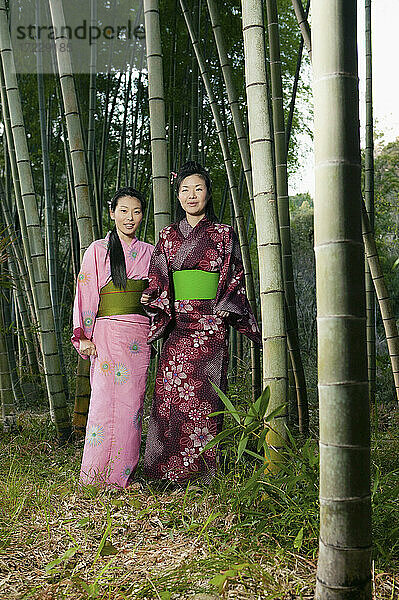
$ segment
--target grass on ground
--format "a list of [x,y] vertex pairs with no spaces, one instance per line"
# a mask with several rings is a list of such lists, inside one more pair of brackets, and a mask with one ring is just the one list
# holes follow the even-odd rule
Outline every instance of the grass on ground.
[[[111,492],[89,487],[79,491],[77,484],[82,448],[82,441],[61,448],[57,446],[53,428],[47,416],[26,412],[20,416],[19,433],[4,435],[1,440],[0,491],[0,599],[81,600],[91,598],[119,600],[142,599],[172,600],[263,599],[296,600],[313,598],[317,547],[317,452],[315,443],[306,443],[293,459],[287,472],[265,483],[255,499],[243,494],[243,488],[253,467],[251,463],[236,465],[230,460],[226,469],[211,486],[192,485],[184,489],[158,490],[140,478],[126,491]],[[374,596],[377,600],[398,598],[399,580],[396,575],[399,562],[399,469],[398,414],[393,410],[380,415],[381,430],[373,441],[374,565]]]

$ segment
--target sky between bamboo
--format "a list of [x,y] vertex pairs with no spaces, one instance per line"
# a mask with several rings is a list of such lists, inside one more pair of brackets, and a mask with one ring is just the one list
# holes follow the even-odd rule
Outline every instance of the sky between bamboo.
[[[399,136],[399,79],[396,74],[399,51],[398,25],[399,21],[399,0],[372,0],[372,41],[373,63],[373,101],[375,130],[382,133],[384,143],[391,142]],[[297,173],[290,178],[290,194],[309,192],[314,197],[314,178],[312,141],[309,136],[304,135],[301,139],[305,156],[302,162],[303,166],[299,168]],[[364,128],[365,116],[365,52],[364,29],[364,0],[358,0],[358,37],[359,71],[360,112],[361,130],[361,143],[364,148],[365,132]],[[381,143],[377,138],[376,146]]]

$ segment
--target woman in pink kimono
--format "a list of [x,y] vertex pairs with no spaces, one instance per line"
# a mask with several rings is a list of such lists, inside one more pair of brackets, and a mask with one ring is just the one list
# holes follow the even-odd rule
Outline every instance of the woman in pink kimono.
[[143,404],[150,353],[150,347],[147,343],[150,322],[140,303],[141,294],[148,284],[147,277],[153,246],[138,240],[135,233],[143,217],[144,202],[140,193],[132,188],[123,188],[117,191],[110,204],[110,215],[116,226],[104,239],[94,241],[85,252],[77,282],[73,319],[74,323],[72,342],[81,356],[91,360],[90,380],[92,388],[80,478],[82,483],[92,483],[128,487],[138,462],[141,436]]
[[243,268],[238,240],[233,228],[217,222],[212,206],[211,181],[207,172],[201,165],[191,162],[183,166],[178,175],[176,183],[178,198],[176,214],[177,222],[163,229],[153,254],[149,272],[149,286],[143,295],[142,300],[153,319],[149,337],[149,343],[163,336],[165,341],[159,363],[144,459],[144,468],[150,478],[182,482],[202,475],[209,479],[216,471],[217,457],[215,448],[205,451],[204,447],[222,428],[222,416],[210,417],[211,413],[225,409],[210,382],[225,390],[227,383],[228,349],[229,324],[260,344],[261,338],[256,321],[246,297]]

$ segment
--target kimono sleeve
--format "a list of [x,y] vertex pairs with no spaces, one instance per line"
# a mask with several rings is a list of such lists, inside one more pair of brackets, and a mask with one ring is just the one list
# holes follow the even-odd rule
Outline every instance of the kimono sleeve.
[[227,322],[241,333],[245,334],[248,338],[257,343],[261,343],[261,334],[256,320],[246,295],[244,272],[239,241],[231,226],[226,234],[225,243],[225,250],[223,262],[221,266],[219,285],[217,294],[215,309],[218,311],[227,311],[229,315]]
[[[79,342],[82,336],[91,340],[97,312],[98,311],[99,295],[98,270],[95,246],[93,242],[86,251],[83,258],[80,271],[77,280],[76,290],[73,313],[73,334],[71,340],[75,348],[79,353]],[[89,357],[79,354],[83,359]]]
[[165,251],[164,240],[165,234],[161,231],[159,240],[152,255],[148,272],[149,286],[143,293],[150,296],[149,304],[144,306],[144,309],[151,319],[151,325],[147,342],[150,344],[164,335],[166,329],[172,318],[171,308],[173,304],[168,263],[168,259]]

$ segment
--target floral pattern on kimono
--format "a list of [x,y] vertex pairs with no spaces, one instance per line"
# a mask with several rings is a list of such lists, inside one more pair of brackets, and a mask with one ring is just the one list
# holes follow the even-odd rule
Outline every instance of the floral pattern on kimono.
[[[226,225],[213,223],[204,217],[193,229],[185,219],[162,230],[150,264],[148,293],[150,297],[150,313],[153,317],[149,337],[150,342],[162,336],[166,338],[163,346],[158,368],[144,460],[145,471],[149,477],[181,481],[200,476],[209,476],[216,472],[217,449],[203,451],[204,447],[222,429],[222,416],[210,417],[211,413],[225,409],[211,385],[210,380],[224,391],[227,383],[228,347],[228,328],[230,324],[259,344],[262,338],[245,293],[243,268],[238,240],[232,228]],[[209,300],[174,300],[172,278],[174,270],[196,269],[221,273],[215,299]],[[226,320],[215,314],[219,311],[229,311],[229,316]]]
[[[78,352],[81,335],[95,342],[98,356],[91,356],[90,380],[91,386],[91,396],[80,477],[81,482],[126,487],[130,482],[138,462],[141,437],[142,414],[150,352],[147,340],[149,329],[149,320],[147,316],[137,314],[119,315],[97,318],[100,290],[111,280],[110,261],[107,252],[109,235],[104,239],[93,242],[84,255],[78,277],[74,307],[72,343]],[[129,244],[121,240],[126,266],[127,278],[147,279],[153,246],[135,239]]]

